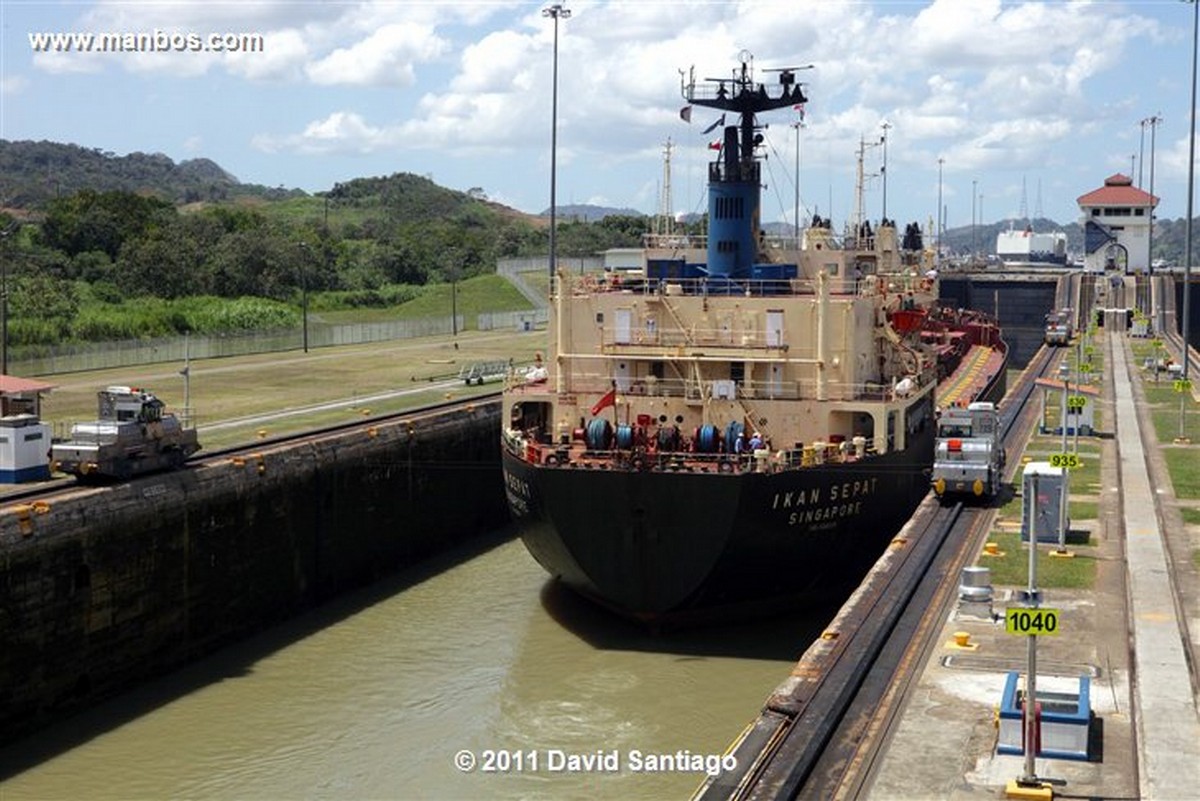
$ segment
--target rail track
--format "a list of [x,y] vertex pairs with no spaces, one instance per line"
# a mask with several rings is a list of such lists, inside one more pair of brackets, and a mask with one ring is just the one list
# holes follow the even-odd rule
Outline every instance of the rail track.
[[[213,450],[202,451],[191,458],[180,469],[184,470],[195,469],[240,457],[246,457],[267,449],[300,444],[348,432],[408,422],[418,422],[456,408],[499,403],[501,393],[496,391],[468,398],[437,402],[403,411],[364,417],[358,420],[327,425],[300,433],[261,438],[250,443]],[[98,489],[115,484],[134,483],[161,473],[155,473],[121,482],[97,485],[81,485],[72,477],[53,478],[34,486],[18,485],[0,494],[0,509],[12,505],[34,503],[40,501],[50,502],[66,494]]]
[[[992,508],[938,504],[931,493],[863,583],[764,706],[731,746],[738,768],[707,781],[695,794],[694,799],[724,799],[857,798],[865,791],[903,708],[904,700],[929,655],[956,594],[956,576],[981,547],[990,527]],[[1056,352],[1042,346],[1002,403],[1001,421],[1006,449],[1022,447],[1036,423],[1036,412],[1026,402],[1034,391],[1034,379],[1050,372]],[[1005,478],[1011,482],[1018,460],[1010,461]]]

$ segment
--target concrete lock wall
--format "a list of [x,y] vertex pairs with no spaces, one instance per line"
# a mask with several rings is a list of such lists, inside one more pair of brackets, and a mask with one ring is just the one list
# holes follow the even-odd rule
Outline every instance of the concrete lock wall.
[[1024,366],[1043,343],[1046,313],[1054,309],[1057,275],[1047,276],[1044,280],[1012,281],[961,278],[943,275],[940,281],[940,299],[946,303],[968,308],[979,309],[995,315],[998,319],[1010,354],[1010,368]]
[[499,468],[499,402],[492,402],[438,416],[332,436],[319,441],[262,450],[260,454],[153,476],[136,482],[89,490],[45,504],[11,504],[0,511],[0,744],[307,609],[318,602],[503,524],[508,519]]

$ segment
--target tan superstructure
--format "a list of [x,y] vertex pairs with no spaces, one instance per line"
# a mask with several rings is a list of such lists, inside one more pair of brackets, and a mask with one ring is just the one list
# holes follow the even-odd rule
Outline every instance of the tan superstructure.
[[[725,439],[730,423],[741,423],[748,437],[758,431],[771,462],[789,452],[811,461],[864,457],[906,447],[905,411],[917,397],[933,391],[937,377],[929,354],[919,342],[920,320],[936,299],[936,281],[928,275],[928,256],[900,252],[894,227],[889,225],[847,247],[835,247],[828,228],[810,227],[800,250],[766,246],[763,251],[769,262],[797,265],[796,279],[740,280],[722,294],[708,293],[705,278],[646,278],[646,273],[573,276],[559,272],[553,286],[547,363],[542,371],[511,376],[505,400],[508,444],[538,463],[548,456],[575,461],[592,451],[581,432],[596,413],[636,432],[652,449],[692,455],[708,450],[735,451]],[[702,262],[704,244],[675,238],[667,248],[647,248],[647,264]],[[715,426],[721,441],[718,448],[707,436],[700,448],[700,427]]]

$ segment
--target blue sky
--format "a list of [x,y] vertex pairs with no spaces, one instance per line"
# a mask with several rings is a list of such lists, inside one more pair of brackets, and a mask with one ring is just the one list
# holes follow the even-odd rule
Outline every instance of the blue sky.
[[[680,71],[695,65],[697,77],[726,77],[743,49],[753,53],[755,69],[811,64],[799,170],[804,217],[816,211],[841,223],[852,211],[857,142],[877,140],[887,122],[887,212],[893,219],[926,223],[937,215],[938,159],[943,158],[941,188],[949,226],[970,225],[974,213],[989,223],[1020,214],[1023,185],[1027,209],[1065,223],[1079,216],[1075,199],[1120,170],[1150,189],[1151,128],[1139,122],[1156,115],[1154,162],[1160,219],[1183,217],[1186,209],[1192,6],[1179,0],[1081,2],[754,0],[739,2],[566,0],[573,16],[559,22],[558,201],[629,207],[652,214],[661,204],[664,142],[674,142],[671,206],[675,212],[701,211],[709,139],[701,131],[718,116],[698,107],[690,126],[681,121]],[[70,142],[123,154],[136,151],[212,159],[243,181],[319,191],[351,178],[409,171],[455,189],[481,188],[490,198],[531,213],[548,207],[553,24],[541,14],[546,3],[391,0],[355,2],[0,2],[0,138]],[[263,53],[33,53],[30,32],[152,33],[261,32]],[[768,115],[763,220],[791,219],[794,193],[795,116],[782,110]],[[869,217],[880,216],[883,182],[870,178],[863,201]],[[869,148],[865,170],[878,174],[883,148]]]

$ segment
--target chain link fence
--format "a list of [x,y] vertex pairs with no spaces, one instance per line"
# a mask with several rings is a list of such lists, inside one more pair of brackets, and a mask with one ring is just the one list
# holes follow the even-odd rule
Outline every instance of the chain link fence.
[[[215,336],[177,336],[164,338],[65,344],[53,346],[25,346],[9,349],[9,374],[31,377],[126,367],[135,365],[237,356],[299,350],[304,347],[305,331],[301,328]],[[432,336],[447,336],[467,330],[465,317],[459,314],[456,321],[449,316],[369,323],[331,325],[309,323],[307,335],[309,349],[363,344]],[[475,329],[481,331],[532,331],[548,324],[548,309],[488,313],[476,315]]]

